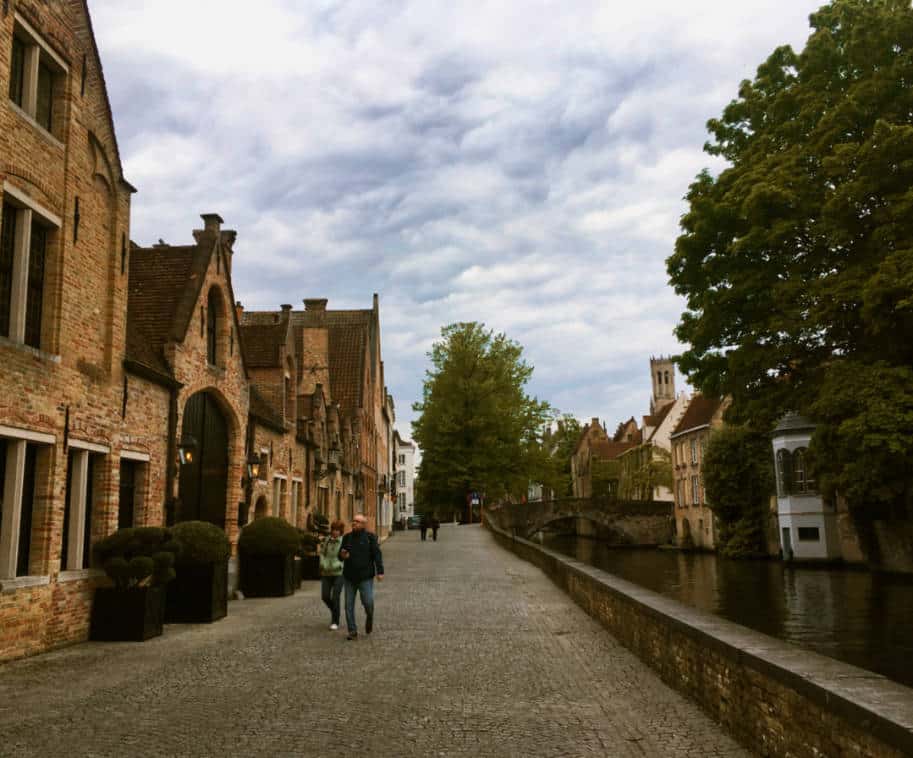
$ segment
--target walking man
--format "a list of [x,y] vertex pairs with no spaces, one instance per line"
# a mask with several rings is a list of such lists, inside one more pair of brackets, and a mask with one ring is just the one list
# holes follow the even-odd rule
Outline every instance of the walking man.
[[428,526],[428,521],[425,515],[421,514],[419,517],[420,521],[419,523],[420,535],[421,541],[426,541],[426,537]]
[[355,612],[355,594],[359,593],[365,612],[365,633],[371,634],[373,627],[374,603],[374,592],[373,581],[375,576],[382,582],[384,575],[382,556],[377,536],[373,533],[366,530],[366,517],[362,514],[357,514],[354,518],[351,531],[343,537],[339,555],[343,562],[343,574],[345,585],[345,610],[348,633],[347,640],[356,640],[358,636]]
[[440,527],[440,522],[436,516],[432,516],[431,520],[430,525],[432,532],[433,541],[437,541],[438,531]]

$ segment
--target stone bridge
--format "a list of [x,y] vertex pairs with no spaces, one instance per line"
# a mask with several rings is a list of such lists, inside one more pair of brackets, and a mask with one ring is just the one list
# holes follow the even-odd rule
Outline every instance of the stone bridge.
[[504,530],[525,538],[547,528],[571,528],[577,535],[598,537],[616,545],[644,546],[668,543],[672,537],[672,503],[656,501],[631,501],[608,498],[563,498],[514,504],[508,503],[485,508],[485,517]]

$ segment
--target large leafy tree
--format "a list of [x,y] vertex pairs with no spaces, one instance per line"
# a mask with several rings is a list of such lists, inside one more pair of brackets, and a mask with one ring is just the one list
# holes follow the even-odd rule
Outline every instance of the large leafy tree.
[[495,334],[478,322],[452,324],[443,328],[440,340],[434,344],[429,356],[432,366],[426,373],[422,401],[412,406],[420,414],[413,424],[413,435],[422,452],[418,481],[419,495],[427,510],[462,506],[469,491],[483,492],[489,501],[509,496],[518,498],[526,494],[529,481],[537,479],[545,465],[542,435],[549,417],[549,405],[527,395],[525,389],[534,369],[522,359],[522,347],[502,334]]
[[581,433],[581,426],[578,420],[569,414],[556,414],[554,420],[549,424],[542,441],[543,451],[541,472],[534,479],[538,477],[539,481],[559,498],[572,496],[571,458]]
[[909,0],[835,0],[810,16],[812,32],[802,53],[781,46],[759,67],[754,81],[743,81],[737,98],[708,127],[712,137],[704,149],[729,163],[716,178],[706,171],[698,176],[687,196],[690,206],[667,268],[673,285],[688,301],[676,334],[689,346],[678,365],[705,394],[733,396],[730,417],[767,430],[786,409],[806,414],[821,424],[812,445],[821,483],[850,495],[851,505],[910,502],[913,482],[913,13]]

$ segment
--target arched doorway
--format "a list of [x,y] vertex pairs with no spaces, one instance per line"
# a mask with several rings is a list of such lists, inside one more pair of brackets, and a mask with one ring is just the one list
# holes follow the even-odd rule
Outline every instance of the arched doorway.
[[192,437],[195,444],[193,460],[181,466],[179,485],[180,509],[178,521],[195,520],[208,521],[224,529],[226,521],[226,497],[228,473],[229,436],[227,421],[213,396],[206,392],[199,392],[189,398],[185,406],[181,434],[182,440]]

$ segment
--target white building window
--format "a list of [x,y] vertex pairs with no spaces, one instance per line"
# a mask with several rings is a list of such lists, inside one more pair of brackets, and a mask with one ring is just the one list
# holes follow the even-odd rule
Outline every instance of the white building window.
[[62,106],[68,69],[65,63],[28,23],[17,14],[15,18],[14,32],[10,52],[9,99],[32,121],[50,134],[59,137],[62,131]]
[[0,222],[0,336],[37,348],[43,347],[41,338],[45,303],[44,293],[48,254],[55,227],[60,228],[60,219],[31,201],[27,196],[5,183]]
[[693,438],[690,440],[691,462],[692,464],[696,464],[698,461],[697,446],[697,440]]
[[0,580],[29,575],[32,555],[33,517],[38,491],[39,468],[46,473],[53,436],[10,429],[3,426],[0,430],[0,531]]
[[692,503],[697,506],[700,502],[700,494],[699,477],[695,475],[691,477]]

